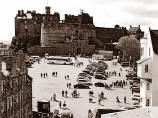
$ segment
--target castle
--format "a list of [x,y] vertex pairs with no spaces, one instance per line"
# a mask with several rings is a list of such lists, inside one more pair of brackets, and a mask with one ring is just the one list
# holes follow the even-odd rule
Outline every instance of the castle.
[[49,53],[52,55],[68,55],[78,54],[91,55],[94,51],[95,49],[99,48],[103,48],[105,43],[117,42],[120,37],[123,36],[127,35],[127,31],[126,28],[117,26],[113,28],[107,28],[95,27],[94,23],[93,22],[93,17],[91,17],[88,13],[84,13],[83,10],[78,16],[65,14],[65,18],[64,20],[60,20],[60,15],[57,11],[53,14],[51,14],[51,7],[47,6],[45,8],[45,14],[40,14],[35,11],[27,11],[25,14],[23,10],[19,10],[18,13],[15,18],[15,36],[12,40],[12,44],[11,48],[16,52],[20,49],[21,49],[25,52],[31,53],[35,55],[44,55],[45,53]]

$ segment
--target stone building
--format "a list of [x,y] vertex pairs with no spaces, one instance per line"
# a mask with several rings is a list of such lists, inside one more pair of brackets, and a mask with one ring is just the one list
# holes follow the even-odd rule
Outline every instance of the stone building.
[[36,45],[40,45],[41,33],[41,23],[46,22],[52,22],[56,23],[60,22],[60,18],[59,13],[56,12],[53,14],[50,13],[50,7],[46,6],[45,9],[45,14],[40,14],[35,12],[37,11],[28,11],[25,13],[24,14],[24,10],[18,10],[18,13],[15,18],[15,36],[12,40],[12,44],[14,45],[14,49],[17,51],[18,49],[22,49],[26,52],[27,51],[27,47],[28,45],[32,46]]
[[8,55],[9,53],[8,48],[9,50],[9,45],[8,45],[1,43],[0,44],[0,56]]
[[140,79],[140,84],[141,82],[140,88],[141,106],[143,107],[154,106],[152,107],[158,106],[158,100],[157,102],[158,94],[158,87],[157,89],[158,82],[158,78],[157,80],[158,75],[157,71],[158,63],[158,30],[153,30],[149,28],[149,29],[148,33],[147,38],[141,39],[141,48],[142,58],[138,61],[137,62],[138,69],[137,74]]
[[145,33],[141,30],[140,25],[137,27],[133,27],[131,24],[129,29],[128,32],[128,33],[130,36],[134,36],[136,39],[141,40],[139,39],[143,38],[144,34]]
[[[95,27],[94,23],[93,22],[93,17],[91,17],[88,13],[84,13],[83,10],[78,16],[65,14],[65,19],[63,20],[60,19],[60,14],[57,12],[53,12],[55,13],[51,14],[51,9],[48,5],[45,8],[45,14],[36,13],[36,11],[27,11],[25,14],[23,10],[19,10],[18,13],[15,18],[15,37],[13,37],[12,42],[11,48],[16,52],[20,49],[21,49],[25,52],[31,51],[29,50],[33,48],[32,46],[40,47],[39,51],[44,46],[49,47],[49,49],[55,47],[59,49],[61,45],[67,46],[67,39],[71,40],[72,44],[71,43],[71,47],[76,47],[77,46],[73,46],[74,42],[87,42],[82,40],[88,40],[88,44],[87,47],[82,47],[82,50],[86,50],[85,48],[88,50],[93,49],[89,52],[94,52],[94,46],[95,44],[95,49],[100,48],[104,49],[104,44],[107,43],[117,42],[120,37],[123,36],[127,35],[127,31],[126,28],[118,26],[117,24],[114,28],[109,28]],[[77,39],[80,41],[73,41],[73,39]],[[77,49],[73,49],[76,50],[81,50],[77,47]],[[53,53],[53,49],[52,51],[48,51]],[[71,52],[75,53],[76,52],[71,51]],[[70,49],[70,50],[74,50],[72,49],[74,48]]]
[[[128,29],[127,31],[126,27],[120,27],[119,25],[115,25],[115,26],[116,27],[112,28],[96,27],[96,40],[97,38],[96,45],[97,43],[96,47],[101,48],[105,47],[103,48],[109,50],[111,50],[106,48],[110,48],[106,45],[110,45],[111,43],[111,45],[116,42],[118,42],[119,38],[123,36],[127,36],[128,34]],[[115,49],[112,49],[113,52]]]
[[25,65],[24,58],[22,51],[19,51],[18,55],[15,57],[16,56],[12,56],[2,57],[0,60],[0,102],[0,118],[32,118],[32,81],[31,77],[28,76],[28,71]]

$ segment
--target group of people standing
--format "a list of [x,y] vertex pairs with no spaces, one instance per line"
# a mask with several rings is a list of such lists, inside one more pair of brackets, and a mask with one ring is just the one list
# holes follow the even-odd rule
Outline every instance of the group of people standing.
[[111,77],[109,76],[118,76],[116,75],[121,76],[121,73],[119,71],[118,75],[116,71],[108,71],[106,72],[107,76]]
[[[119,103],[121,103],[119,97],[117,95],[116,100],[116,102]],[[125,95],[124,97],[124,103],[126,104],[127,103],[127,99]]]
[[42,78],[45,77],[43,78],[48,77],[48,74],[46,73],[41,73],[41,78]]
[[121,87],[122,88],[127,85],[127,81],[123,80],[121,80],[117,81],[119,80],[116,81],[112,83],[114,87]]
[[73,66],[78,67],[79,67],[83,66],[83,62],[79,62],[77,59],[76,63],[73,63]]
[[[47,73],[43,73],[39,74],[41,75],[41,78],[45,78],[48,77],[48,73],[46,72]],[[52,72],[52,76],[57,76],[57,72]]]
[[71,83],[67,83],[67,88],[71,88]]
[[56,72],[52,72],[52,76],[57,76],[59,74]]
[[69,79],[69,75],[67,75],[66,74],[65,79]]
[[66,90],[67,91],[62,90],[62,97],[68,97],[67,94],[68,96],[68,91]]
[[118,62],[113,62],[113,66],[114,64],[116,67],[117,63]]

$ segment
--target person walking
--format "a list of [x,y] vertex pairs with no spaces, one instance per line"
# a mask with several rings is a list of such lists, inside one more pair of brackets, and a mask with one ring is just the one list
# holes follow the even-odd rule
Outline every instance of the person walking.
[[116,101],[119,105],[120,101],[117,95],[116,100]]
[[68,92],[66,90],[65,93],[65,97],[67,97]]
[[63,106],[64,110],[66,107],[66,102],[64,101]]
[[44,79],[45,77],[45,72],[44,74]]
[[69,75],[67,75],[67,79],[69,79]]
[[61,104],[62,104],[60,100],[59,104],[59,108],[61,108]]
[[71,83],[69,83],[69,88],[71,88]]
[[54,92],[53,99],[55,102],[56,100],[56,94]]
[[62,97],[64,97],[64,91],[62,89]]
[[124,96],[124,103],[126,103],[126,96]]
[[98,103],[100,106],[101,102],[100,97],[98,100]]

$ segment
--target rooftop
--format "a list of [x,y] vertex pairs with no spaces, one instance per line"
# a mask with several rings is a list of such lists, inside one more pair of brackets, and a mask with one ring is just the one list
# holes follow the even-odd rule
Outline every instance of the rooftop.
[[138,60],[137,63],[140,64],[150,59],[153,59],[150,57],[145,57],[145,58]]
[[154,53],[158,55],[158,30],[150,30],[151,40],[153,48]]
[[153,109],[144,108],[140,108],[138,109],[130,110],[119,112],[112,113],[103,115],[102,114],[101,118],[127,118],[128,115],[128,118],[152,118],[151,115],[151,110]]

